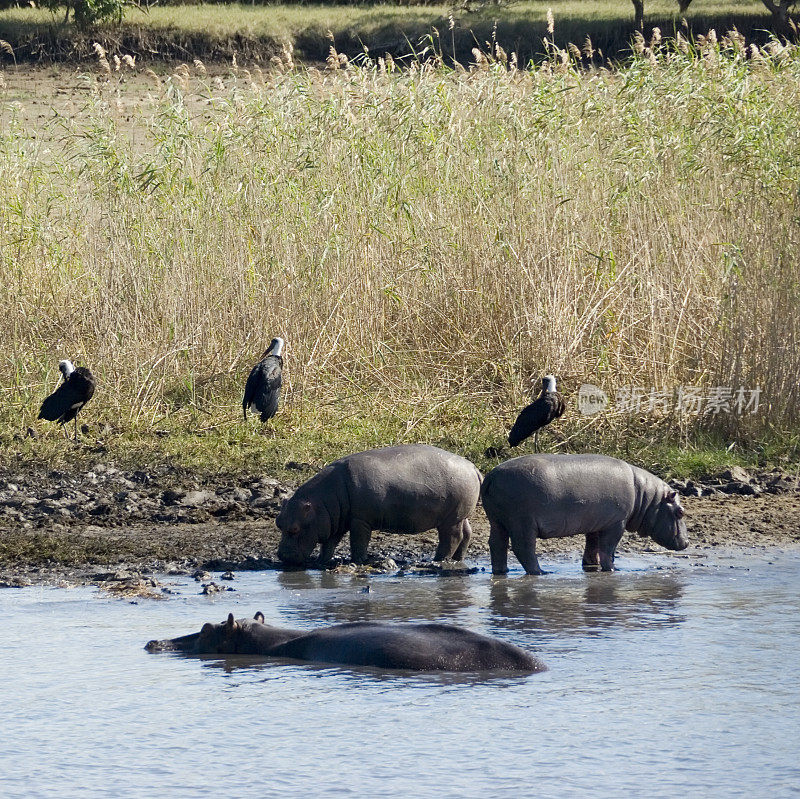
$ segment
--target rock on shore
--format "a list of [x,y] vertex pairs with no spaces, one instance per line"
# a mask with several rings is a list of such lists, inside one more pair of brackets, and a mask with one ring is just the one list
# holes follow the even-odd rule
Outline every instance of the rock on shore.
[[[212,579],[212,572],[282,568],[275,554],[280,536],[274,522],[281,503],[296,487],[266,476],[228,476],[200,479],[182,469],[162,465],[149,470],[123,471],[111,464],[99,463],[87,471],[0,472],[0,587],[21,587],[32,583],[96,584],[111,595],[151,597],[166,593],[165,587],[153,581],[153,574],[200,575],[198,591],[211,595],[232,586]],[[709,548],[800,547],[800,481],[796,475],[779,471],[751,473],[736,467],[698,481],[673,480],[670,484],[684,496],[691,548],[680,556],[698,558]],[[430,560],[436,544],[435,531],[414,536],[374,533],[369,573],[468,574],[475,571],[475,560],[488,557],[488,523],[480,507],[473,518],[473,536],[466,564],[432,564]],[[541,557],[567,552],[579,559],[584,540],[577,536],[540,542]],[[630,533],[623,537],[618,553],[661,551]],[[348,571],[349,544],[345,538],[331,568]],[[661,553],[674,560],[676,553]]]

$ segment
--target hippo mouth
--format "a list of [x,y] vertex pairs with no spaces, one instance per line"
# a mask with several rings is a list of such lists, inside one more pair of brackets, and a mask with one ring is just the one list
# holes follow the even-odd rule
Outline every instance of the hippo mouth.
[[305,557],[300,553],[296,552],[285,552],[278,549],[278,557],[284,566],[293,567],[303,567],[308,563],[310,559]]
[[278,557],[285,566],[292,567],[306,567],[315,563],[315,558],[313,558],[313,550],[306,555],[298,546],[283,546],[279,545],[277,552]]
[[146,651],[153,653],[167,652],[171,651],[192,652],[196,650],[200,633],[199,632],[173,639],[155,640],[149,641],[144,647]]
[[681,551],[686,549],[689,545],[689,540],[687,535],[682,532],[677,532],[668,541],[661,544],[672,551]]

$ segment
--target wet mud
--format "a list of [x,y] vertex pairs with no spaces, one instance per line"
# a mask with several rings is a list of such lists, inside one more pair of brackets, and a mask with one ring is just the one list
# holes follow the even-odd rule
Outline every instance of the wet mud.
[[[94,584],[115,596],[165,597],[170,590],[159,583],[154,574],[195,575],[199,593],[211,594],[232,589],[231,579],[212,579],[211,571],[232,575],[241,570],[282,569],[276,553],[280,535],[274,523],[281,503],[304,478],[288,483],[264,475],[242,475],[200,479],[179,469],[164,466],[149,470],[123,471],[110,464],[98,463],[91,469],[73,474],[60,471],[0,472],[0,588],[33,584]],[[755,475],[736,468],[700,482],[673,481],[686,507],[691,546],[683,553],[670,553],[636,534],[626,533],[618,549],[619,556],[634,552],[661,553],[665,558],[702,557],[714,548],[800,548],[800,481],[797,476],[777,471]],[[480,506],[473,517],[473,537],[465,563],[432,563],[437,540],[436,531],[418,535],[374,534],[370,547],[371,562],[366,566],[350,565],[347,536],[341,544],[331,568],[339,572],[365,574],[388,573],[447,574],[472,572],[488,560],[488,523]],[[579,569],[583,538],[576,537],[538,542],[544,569],[549,555],[573,555]]]

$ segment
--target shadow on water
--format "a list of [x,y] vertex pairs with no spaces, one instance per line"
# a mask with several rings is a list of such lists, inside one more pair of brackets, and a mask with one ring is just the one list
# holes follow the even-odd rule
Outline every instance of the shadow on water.
[[[327,573],[283,572],[276,575],[277,583],[287,591],[279,596],[281,615],[293,621],[312,619],[318,622],[331,624],[358,621],[401,621],[448,620],[476,606],[476,585],[473,577],[381,577],[369,579]],[[297,598],[297,591],[304,592],[300,602]]]
[[579,632],[591,636],[601,636],[613,628],[656,628],[680,624],[687,619],[678,609],[684,588],[683,580],[675,575],[646,573],[640,574],[588,574],[580,580],[545,581],[536,577],[524,577],[512,580],[503,578],[492,580],[489,589],[489,605],[492,623],[497,629],[535,631],[545,635]]
[[293,622],[341,623],[352,621],[391,621],[450,620],[469,627],[477,609],[488,606],[490,626],[497,630],[536,632],[546,635],[556,632],[584,632],[590,635],[601,635],[614,628],[655,628],[680,624],[686,619],[679,607],[686,577],[671,573],[655,572],[621,572],[564,577],[462,577],[379,578],[370,580],[320,573],[279,573],[276,580],[286,591],[279,597],[281,617]]

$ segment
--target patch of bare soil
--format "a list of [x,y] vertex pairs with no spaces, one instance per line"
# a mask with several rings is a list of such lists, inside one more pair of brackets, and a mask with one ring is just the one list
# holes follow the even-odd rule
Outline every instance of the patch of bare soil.
[[[274,523],[281,503],[297,487],[265,476],[233,476],[203,479],[167,466],[125,473],[112,465],[100,463],[79,474],[60,472],[0,473],[0,587],[40,583],[97,584],[115,596],[156,595],[161,589],[151,576],[156,573],[197,574],[207,593],[226,589],[205,572],[282,568],[276,554],[280,535]],[[711,549],[800,548],[800,483],[795,476],[778,473],[751,475],[736,469],[699,484],[676,481],[673,485],[684,495],[691,545],[684,553],[667,553],[647,538],[628,533],[620,543],[619,553],[658,552],[666,557],[700,557]],[[473,537],[466,566],[430,562],[437,543],[436,532],[410,536],[374,533],[370,550],[373,561],[367,572],[470,571],[476,559],[488,559],[488,522],[480,507],[473,518]],[[538,542],[544,568],[549,554],[571,554],[579,562],[584,542],[580,536]],[[349,544],[345,538],[331,567],[341,570],[365,569],[348,564]]]

